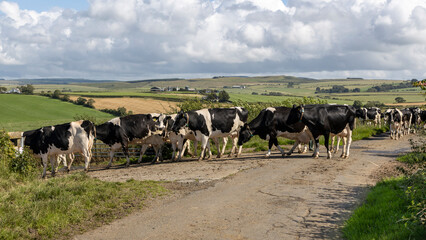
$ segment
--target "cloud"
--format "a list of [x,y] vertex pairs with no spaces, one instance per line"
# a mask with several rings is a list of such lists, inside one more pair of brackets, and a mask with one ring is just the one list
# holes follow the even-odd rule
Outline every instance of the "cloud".
[[426,58],[426,0],[401,1],[395,0],[289,0],[285,6],[281,0],[184,0],[180,1],[166,0],[89,0],[90,7],[86,12],[57,8],[44,12],[38,12],[22,9],[15,2],[0,1],[0,73],[9,78],[24,77],[80,77],[100,79],[138,79],[151,77],[178,76],[190,77],[202,75],[209,76],[219,74],[295,74],[299,76],[321,76],[336,77],[356,75],[375,76],[386,78],[425,78]]

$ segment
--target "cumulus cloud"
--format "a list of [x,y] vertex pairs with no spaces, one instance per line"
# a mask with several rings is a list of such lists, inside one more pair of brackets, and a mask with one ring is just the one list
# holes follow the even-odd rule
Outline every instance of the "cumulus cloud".
[[184,0],[180,1],[166,0],[89,0],[90,8],[84,11],[57,8],[44,12],[38,12],[22,9],[12,1],[0,1],[0,75],[7,78],[30,77],[79,77],[101,79],[135,79],[170,76],[188,77],[204,75],[231,74],[290,74],[315,77],[334,77],[357,76],[387,78],[425,78],[426,58],[426,0],[288,0],[285,6],[281,0]]

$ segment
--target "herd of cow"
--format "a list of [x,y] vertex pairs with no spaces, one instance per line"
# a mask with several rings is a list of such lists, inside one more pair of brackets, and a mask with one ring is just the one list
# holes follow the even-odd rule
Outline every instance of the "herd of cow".
[[[241,107],[205,109],[189,111],[171,115],[161,114],[140,114],[118,117],[97,126],[89,121],[83,120],[27,131],[22,134],[20,150],[25,146],[29,147],[35,155],[41,158],[43,163],[43,170],[42,177],[46,177],[46,168],[50,159],[52,167],[52,176],[54,176],[60,161],[63,160],[68,172],[74,159],[74,153],[79,153],[85,160],[85,170],[88,171],[92,154],[91,150],[96,138],[110,146],[110,159],[107,168],[111,166],[115,151],[122,150],[127,159],[127,166],[129,166],[129,145],[142,145],[139,164],[148,146],[152,146],[156,152],[153,164],[161,155],[161,148],[165,142],[170,142],[173,150],[172,161],[180,159],[192,140],[195,146],[195,153],[197,157],[197,143],[201,143],[201,152],[198,160],[202,159],[208,154],[211,159],[210,138],[216,144],[219,158],[224,154],[227,141],[230,136],[233,144],[230,155],[240,156],[242,149],[242,144],[250,140],[256,134],[262,139],[269,141],[269,149],[266,155],[270,156],[272,146],[275,145],[283,155],[289,155],[298,147],[300,152],[306,152],[306,144],[313,140],[315,146],[313,157],[319,157],[319,136],[323,135],[325,139],[325,146],[327,150],[327,157],[331,158],[333,149],[329,145],[329,138],[332,137],[332,147],[334,143],[334,136],[343,140],[343,152],[341,157],[348,158],[356,118],[366,121],[371,121],[376,125],[380,125],[383,119],[390,128],[391,138],[397,139],[415,129],[412,125],[420,126],[421,122],[426,120],[426,111],[422,111],[418,108],[409,108],[401,110],[395,108],[389,109],[382,113],[379,108],[364,108],[356,109],[352,106],[329,104],[318,104],[313,105],[286,107],[270,107],[262,110],[255,119],[247,123],[248,111]],[[287,154],[278,144],[277,136],[296,140],[294,145]],[[222,150],[219,141],[221,137],[223,142]],[[305,150],[301,149],[301,144],[305,144]],[[69,160],[66,165],[67,156]]]

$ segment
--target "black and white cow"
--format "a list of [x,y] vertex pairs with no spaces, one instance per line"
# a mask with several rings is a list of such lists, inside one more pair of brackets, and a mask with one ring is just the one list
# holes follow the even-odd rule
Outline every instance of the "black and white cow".
[[325,139],[325,146],[327,150],[327,158],[331,158],[331,149],[329,146],[329,138],[331,134],[337,135],[345,129],[349,130],[348,137],[347,135],[348,140],[345,158],[349,157],[349,151],[352,140],[352,130],[354,129],[356,113],[354,106],[340,105],[319,104],[317,105],[302,105],[298,107],[294,105],[286,123],[290,125],[299,122],[301,122],[307,126],[312,134],[316,144],[316,148],[314,153],[314,157],[319,157],[319,141],[318,139],[320,135],[324,135]]
[[[210,138],[215,139],[222,137],[233,136],[237,138],[239,130],[246,123],[248,112],[244,108],[237,107],[233,108],[219,108],[195,110],[183,113],[183,112],[178,114],[172,127],[172,131],[177,134],[182,130],[184,130],[194,135],[195,139],[201,142],[201,153],[198,160],[200,160],[204,157],[204,153]],[[218,152],[218,158],[222,153],[219,147],[217,139],[216,141]]]
[[[46,178],[46,170],[49,158],[52,166],[52,176],[54,176],[56,167],[55,166],[59,155],[65,154],[80,153],[85,159],[85,170],[88,171],[90,162],[92,155],[91,149],[92,149],[96,133],[94,124],[87,120],[82,120],[58,125],[45,127],[35,130],[27,131],[22,133],[21,148],[22,150],[23,145],[28,146],[36,156],[42,158],[43,166],[42,178]],[[67,167],[69,172],[71,167],[72,161],[70,161]]]
[[153,135],[162,133],[164,127],[161,120],[160,122],[157,117],[154,117],[150,114],[138,114],[114,118],[109,121],[97,126],[96,125],[97,138],[106,144],[110,146],[110,159],[107,168],[111,167],[114,153],[121,148],[127,160],[126,168],[130,165],[128,146],[131,144],[140,144],[147,138]]
[[397,140],[404,135],[402,130],[403,126],[403,116],[402,112],[399,109],[395,108],[393,109],[387,109],[385,113],[385,121],[389,123],[390,133],[390,138],[393,139]]
[[402,124],[403,135],[407,135],[410,134],[411,130],[411,127],[413,115],[412,111],[409,109],[404,109],[400,110],[402,114],[402,118],[403,126]]
[[381,127],[381,109],[376,107],[369,107],[371,108],[367,108],[367,121],[370,121],[374,123],[374,126],[378,126]]
[[[182,158],[186,149],[188,149],[188,151],[193,157],[194,155],[190,150],[190,140],[195,140],[195,137],[192,132],[185,128],[180,129],[179,132],[176,133],[172,131],[172,128],[175,122],[176,118],[178,114],[170,114],[172,115],[167,115],[165,119],[164,118],[165,131],[165,135],[170,142],[171,143],[173,152],[172,153],[172,159],[170,160],[174,161],[177,160],[178,162]],[[208,144],[209,151],[210,153],[210,147]],[[195,154],[196,152],[196,147],[195,149]],[[196,146],[196,141],[195,144]]]
[[356,117],[362,120],[363,121],[367,120],[368,116],[367,118],[367,109],[363,107],[359,108],[357,108],[355,112]]
[[421,109],[417,107],[413,107],[404,109],[410,111],[412,113],[411,124],[411,131],[414,133],[416,133],[416,130],[420,128],[421,121]]
[[[305,125],[301,122],[297,122],[293,124],[287,124],[286,122],[292,108],[284,107],[269,107],[261,111],[257,117],[243,127],[240,132],[238,143],[240,145],[250,140],[254,135],[258,135],[262,139],[269,141],[269,147],[266,156],[269,157],[271,153],[272,146],[275,145],[281,152],[282,156],[291,155],[295,148],[302,143],[306,144],[313,139],[312,135]],[[296,141],[291,150],[287,154],[278,144],[277,137],[285,137]]]

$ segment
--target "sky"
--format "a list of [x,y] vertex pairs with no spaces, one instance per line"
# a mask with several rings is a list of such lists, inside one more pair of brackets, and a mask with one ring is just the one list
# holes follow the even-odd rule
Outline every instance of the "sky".
[[317,78],[335,78],[358,77],[378,79],[426,79],[426,0],[286,0],[161,0],[37,0],[13,1],[0,1],[0,78],[10,79],[23,78],[43,78],[50,77],[129,80],[159,78],[185,78],[240,75],[254,76],[265,75],[288,75]]

